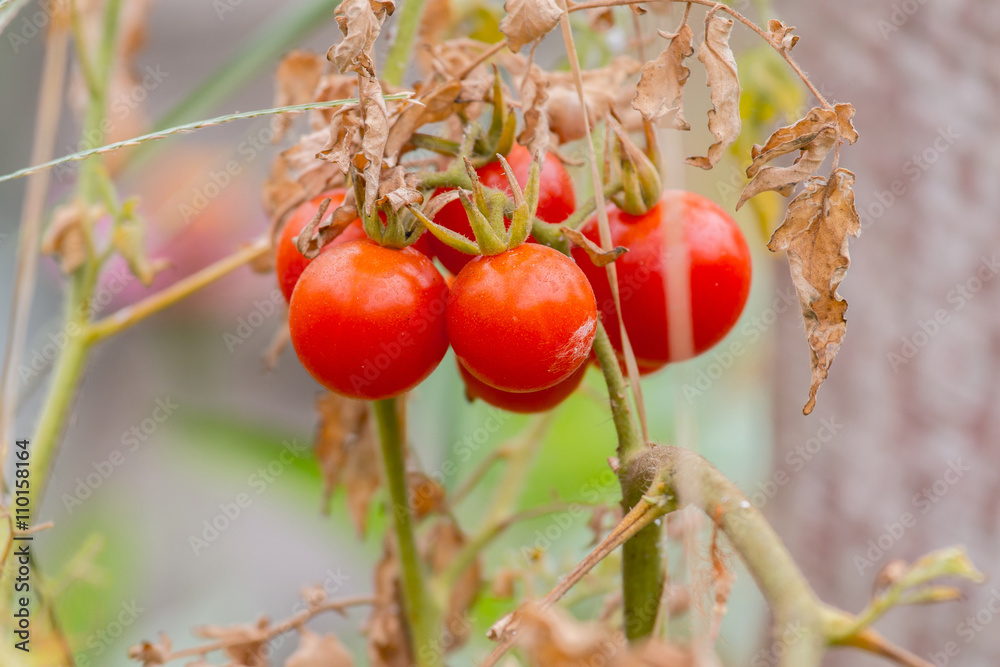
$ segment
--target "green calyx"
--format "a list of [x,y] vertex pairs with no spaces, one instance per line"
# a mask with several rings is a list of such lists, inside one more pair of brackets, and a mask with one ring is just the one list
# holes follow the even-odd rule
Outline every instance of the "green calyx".
[[[447,245],[463,253],[475,255],[496,255],[518,246],[526,241],[531,232],[537,207],[541,167],[537,155],[531,166],[526,189],[522,190],[505,157],[497,154],[509,183],[511,198],[504,192],[482,185],[470,159],[465,159],[466,171],[472,190],[459,189],[437,196],[421,211],[412,206],[408,207],[413,214],[434,236]],[[434,222],[432,218],[444,205],[456,198],[460,200],[469,220],[475,239],[471,240]],[[507,227],[504,216],[510,210],[511,224]]]
[[621,191],[612,197],[612,201],[622,210],[632,215],[641,215],[649,211],[660,199],[662,192],[662,183],[656,161],[655,137],[650,126],[647,126],[645,152],[633,143],[624,128],[612,116],[606,121],[614,136],[611,142],[606,173],[608,178],[620,181],[622,185]]
[[409,209],[410,204],[419,204],[423,202],[423,194],[414,190],[396,193],[394,197],[388,195],[377,200],[370,210],[364,205],[365,197],[365,186],[363,174],[352,165],[351,170],[351,178],[359,216],[366,234],[371,239],[382,246],[399,249],[409,246],[417,241],[425,229],[420,220]]

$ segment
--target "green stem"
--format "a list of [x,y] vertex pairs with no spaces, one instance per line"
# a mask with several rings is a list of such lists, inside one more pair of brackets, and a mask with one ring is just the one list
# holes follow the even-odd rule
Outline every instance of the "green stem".
[[442,657],[434,642],[438,626],[438,614],[428,594],[414,532],[406,479],[403,426],[400,419],[398,401],[393,398],[374,401],[374,411],[377,419],[398,548],[402,582],[403,604],[411,635],[413,659],[418,667],[431,667],[442,664]]
[[402,80],[412,56],[412,49],[420,24],[426,0],[403,0],[401,8],[399,12],[396,37],[387,55],[385,67],[382,74],[382,79],[392,86],[398,86],[402,84]]
[[[622,574],[624,618],[626,636],[631,641],[650,636],[655,630],[658,610],[665,579],[660,546],[660,531],[658,525],[650,524],[623,545]],[[649,478],[632,474],[636,459],[649,449],[629,404],[628,385],[621,372],[617,355],[603,326],[599,323],[594,348],[608,387],[610,403],[618,437],[619,476],[623,494],[622,503],[623,511],[627,513],[640,503],[649,486]]]

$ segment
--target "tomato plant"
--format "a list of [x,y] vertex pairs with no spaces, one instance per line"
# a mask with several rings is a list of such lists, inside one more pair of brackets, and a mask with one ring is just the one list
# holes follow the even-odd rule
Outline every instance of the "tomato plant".
[[458,359],[473,376],[492,387],[513,392],[530,392],[546,389],[568,378],[588,357],[595,333],[597,310],[594,294],[583,272],[566,256],[548,247],[535,244],[524,244],[499,254],[474,258],[456,275],[447,309],[447,331]]
[[[684,249],[690,269],[690,292],[694,355],[701,354],[720,341],[735,326],[748,298],[752,273],[750,252],[744,236],[737,224],[721,207],[701,195],[684,191],[667,191],[656,205],[643,215],[629,215],[610,205],[607,210],[613,245],[629,249],[616,262],[623,321],[640,370],[646,374],[685,357],[670,350],[668,304],[666,285],[667,266],[679,258],[679,249],[668,248],[666,232],[672,214],[678,216],[684,235]],[[618,352],[623,353],[613,296],[605,269],[594,265],[578,247],[572,252],[592,285],[611,341]],[[582,230],[588,238],[599,244],[598,222],[595,216]]]
[[366,238],[341,244],[320,254],[304,271],[293,293],[289,311],[289,323],[292,343],[302,364],[319,383],[345,396],[374,400],[396,396],[413,388],[436,368],[448,348],[444,312],[448,290],[443,278],[427,257],[410,247],[399,250],[379,246]]
[[[556,156],[549,152],[541,169],[537,216],[546,222],[557,223],[567,218],[575,208],[575,195],[572,181],[565,168]],[[439,225],[470,238],[473,231],[467,215],[460,202],[456,200],[445,205],[434,219]],[[456,250],[430,235],[426,235],[432,252],[447,269],[456,275],[473,257]],[[479,180],[484,186],[509,192],[510,188],[500,161],[491,161],[476,170]],[[526,185],[532,159],[527,149],[516,144],[505,157],[522,188]]]

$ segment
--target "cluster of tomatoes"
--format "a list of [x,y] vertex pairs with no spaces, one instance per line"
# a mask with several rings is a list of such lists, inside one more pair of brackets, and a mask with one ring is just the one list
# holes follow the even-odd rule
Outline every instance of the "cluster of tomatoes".
[[[579,386],[586,368],[600,315],[613,345],[622,354],[615,304],[605,268],[595,266],[583,251],[575,248],[571,257],[531,241],[495,255],[473,256],[460,253],[428,233],[405,249],[383,247],[368,239],[358,219],[310,260],[299,253],[294,241],[327,196],[333,208],[343,201],[344,191],[332,191],[300,206],[287,220],[275,253],[278,282],[289,303],[291,341],[302,364],[319,383],[343,395],[368,401],[393,397],[413,389],[437,367],[450,345],[455,351],[468,396],[514,412],[542,412],[559,404]],[[717,204],[690,192],[670,191],[645,215],[631,216],[610,205],[608,212],[613,244],[629,250],[616,261],[622,317],[641,372],[647,374],[683,357],[670,351],[665,273],[673,257],[664,237],[670,216],[680,216],[690,273],[691,320],[695,355],[716,344],[735,325],[749,294],[751,267],[749,250],[739,227]],[[560,223],[574,211],[575,198],[570,178],[557,158],[548,156],[541,173],[537,217],[548,222]],[[473,230],[460,201],[447,203],[434,218],[439,225],[470,237]],[[502,167],[495,161],[476,170],[482,185],[502,190],[509,188]],[[525,184],[531,161],[528,151],[514,147],[507,159],[518,181]],[[596,217],[580,229],[589,239],[600,242]],[[431,259],[435,258],[455,277],[446,281]]]

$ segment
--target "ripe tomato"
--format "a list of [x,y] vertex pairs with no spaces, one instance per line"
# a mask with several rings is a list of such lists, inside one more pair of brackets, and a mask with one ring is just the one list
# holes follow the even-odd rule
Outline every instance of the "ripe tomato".
[[[305,257],[298,251],[294,239],[314,217],[324,198],[331,197],[331,202],[327,212],[331,212],[342,203],[345,197],[345,191],[341,189],[329,191],[297,207],[288,218],[277,243],[275,254],[275,266],[279,284],[286,301],[290,302],[294,288],[301,274],[312,260]],[[367,238],[360,218],[353,222],[320,251],[325,253],[328,249],[349,241]],[[431,248],[428,241],[430,233],[425,233],[412,246],[426,256],[431,257]]]
[[366,238],[340,244],[322,253],[304,271],[293,293],[289,311],[289,321],[292,343],[302,364],[319,383],[336,392],[353,398],[373,400],[397,396],[415,387],[437,367],[448,347],[445,323],[445,309],[448,292],[444,279],[427,257],[412,248],[399,250],[382,247]]
[[[639,366],[644,374],[662,368],[665,363],[684,360],[669,350],[668,323],[665,283],[666,265],[672,258],[665,245],[665,230],[671,210],[681,217],[689,263],[694,352],[700,355],[721,340],[735,325],[746,303],[751,283],[751,257],[745,238],[733,219],[719,206],[705,197],[687,191],[667,191],[656,206],[644,215],[631,216],[610,205],[608,215],[613,244],[630,250],[616,261],[624,323]],[[622,349],[613,298],[605,269],[595,267],[582,250],[574,249],[573,254],[593,286],[610,339],[620,354]],[[587,237],[600,243],[596,216],[581,229]]]
[[546,389],[568,378],[588,357],[596,330],[597,312],[594,294],[584,274],[571,259],[548,247],[535,244],[524,244],[497,255],[476,257],[465,266],[455,278],[446,313],[448,335],[459,361],[478,379],[495,388],[511,392],[528,392]]
[[[286,301],[290,301],[295,286],[302,273],[312,260],[305,257],[298,251],[294,239],[314,217],[323,199],[327,197],[331,197],[330,211],[340,205],[345,197],[345,190],[338,189],[327,192],[297,207],[288,218],[277,243],[275,254],[275,266],[278,282]],[[353,223],[326,247],[331,247],[352,240],[365,237],[365,235],[360,219]]]
[[510,412],[528,414],[545,412],[559,405],[579,387],[586,372],[588,365],[584,363],[566,379],[549,388],[538,391],[515,393],[494,388],[480,381],[459,363],[459,370],[466,387],[466,395],[469,400],[478,398],[491,405]]
[[[554,223],[563,222],[575,209],[575,196],[571,178],[556,155],[548,154],[541,172],[537,217],[545,221]],[[444,206],[433,220],[439,224],[472,239],[473,233],[467,215],[460,201],[455,200]],[[451,273],[457,274],[473,257],[452,248],[428,234],[431,251]],[[506,157],[521,188],[526,187],[532,157],[526,148],[516,144]],[[500,161],[496,160],[485,165],[476,170],[479,178],[484,186],[509,192],[509,185]]]

